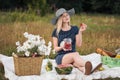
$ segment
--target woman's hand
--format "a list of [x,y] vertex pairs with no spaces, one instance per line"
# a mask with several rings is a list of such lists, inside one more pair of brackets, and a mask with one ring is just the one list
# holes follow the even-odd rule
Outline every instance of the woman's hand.
[[87,26],[86,24],[82,23],[80,25],[80,32],[82,32],[86,30]]

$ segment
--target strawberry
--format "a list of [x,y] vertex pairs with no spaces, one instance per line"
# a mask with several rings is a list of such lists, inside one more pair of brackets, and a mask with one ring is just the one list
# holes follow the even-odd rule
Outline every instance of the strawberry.
[[65,42],[65,49],[71,49],[71,43],[69,43]]
[[83,26],[83,23],[80,23],[80,27]]

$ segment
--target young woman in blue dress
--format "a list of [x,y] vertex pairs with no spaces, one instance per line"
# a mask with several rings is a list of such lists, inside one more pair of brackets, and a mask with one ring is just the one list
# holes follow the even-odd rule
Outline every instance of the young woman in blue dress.
[[[75,67],[76,67],[86,75],[87,75],[91,74],[92,66],[91,62],[89,61],[87,61],[83,60],[79,54],[80,53],[76,51],[76,46],[81,47],[82,43],[82,32],[86,30],[87,26],[86,24],[82,23],[82,24],[79,28],[76,26],[72,26],[70,23],[70,17],[75,14],[75,10],[74,9],[68,10],[68,11],[63,8],[61,8],[56,11],[56,15],[52,20],[52,24],[55,25],[56,25],[56,27],[53,31],[52,35],[53,43],[54,48],[57,53],[56,57],[55,58],[56,62],[58,65],[61,64],[71,64]],[[70,50],[69,48],[68,50],[65,46],[65,39],[69,39],[71,43],[70,47],[71,46]]]

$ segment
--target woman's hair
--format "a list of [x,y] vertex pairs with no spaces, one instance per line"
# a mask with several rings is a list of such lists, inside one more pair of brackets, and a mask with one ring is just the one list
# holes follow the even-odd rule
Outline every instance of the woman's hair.
[[[63,24],[62,19],[62,14],[58,19],[57,23],[56,24],[56,29],[57,27],[56,33],[58,37],[59,33],[62,28]],[[70,25],[70,22],[67,24]]]
[[57,37],[62,27],[62,17],[61,15],[58,19],[57,24],[56,22],[56,27],[57,29],[56,31]]

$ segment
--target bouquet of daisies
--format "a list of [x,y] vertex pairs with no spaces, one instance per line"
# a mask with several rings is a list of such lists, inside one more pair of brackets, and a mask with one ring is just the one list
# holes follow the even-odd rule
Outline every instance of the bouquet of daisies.
[[25,32],[24,35],[25,39],[26,38],[28,39],[24,42],[23,43],[22,45],[19,40],[18,42],[17,40],[16,44],[17,48],[17,53],[21,53],[25,55],[23,56],[29,57],[30,56],[34,57],[42,55],[49,55],[51,51],[52,47],[51,49],[52,45],[52,43],[53,42],[49,41],[47,46],[45,43],[45,41],[41,36],[37,35],[30,34],[27,32]]

